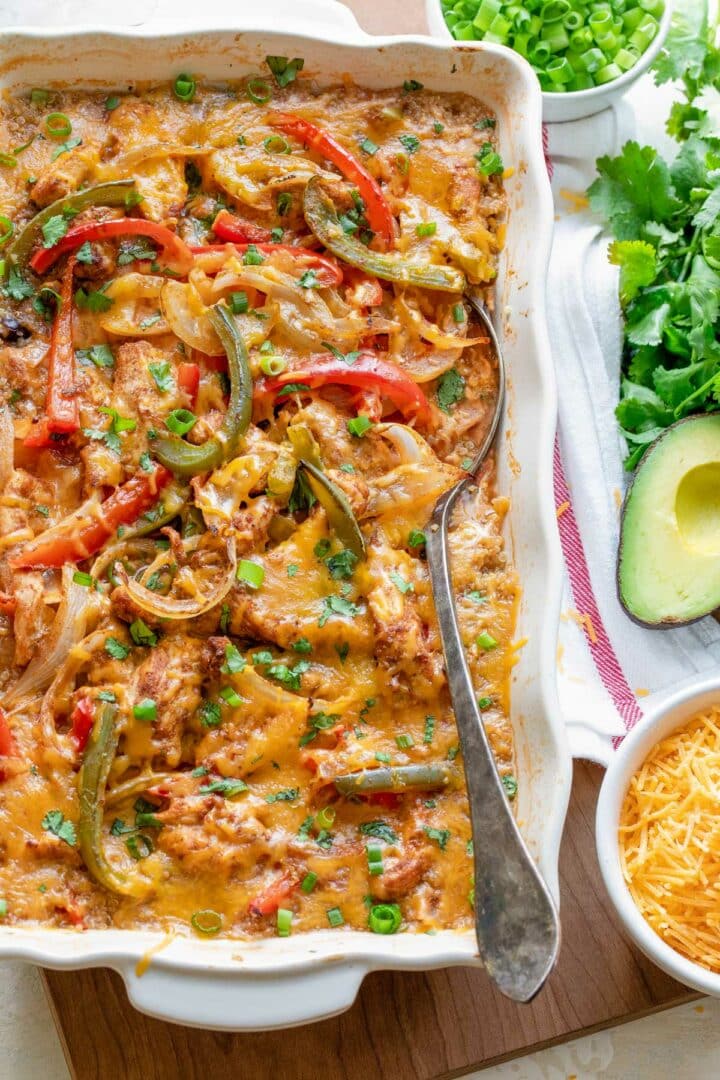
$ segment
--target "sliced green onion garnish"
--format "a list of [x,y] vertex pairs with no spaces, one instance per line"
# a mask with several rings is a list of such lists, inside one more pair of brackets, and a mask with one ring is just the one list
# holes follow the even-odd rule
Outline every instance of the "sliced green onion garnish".
[[256,589],[260,588],[264,580],[265,572],[264,568],[260,565],[250,560],[240,560],[236,574],[237,581],[242,581]]
[[193,928],[199,933],[207,935],[213,935],[219,932],[222,926],[222,916],[218,913],[211,909],[206,909],[195,912],[192,916],[190,921]]
[[106,98],[105,103],[105,109],[108,111],[113,111],[119,106],[120,102],[120,98],[115,95],[111,95]]
[[94,582],[91,574],[79,571],[75,571],[72,579],[74,583],[86,587],[92,587]]
[[315,822],[318,829],[330,829],[335,821],[336,815],[336,810],[332,807],[328,806],[319,811],[315,818]]
[[414,746],[414,740],[412,734],[403,734],[396,736],[396,743],[399,749],[408,749]]
[[384,869],[383,862],[383,855],[382,848],[375,846],[368,846],[367,851],[368,870],[371,876],[377,876],[382,874]]
[[173,92],[178,99],[185,102],[192,102],[196,91],[196,81],[189,75],[180,73],[174,81]]
[[64,138],[71,134],[72,130],[72,125],[67,115],[60,112],[53,112],[46,117],[45,122],[45,128],[48,134],[54,138]]
[[233,708],[237,708],[241,706],[243,700],[237,692],[231,687],[230,686],[223,688],[220,692],[220,697],[229,705]]
[[558,93],[580,91],[611,82],[633,67],[637,60],[657,35],[667,0],[530,0],[526,3],[508,0],[441,0],[444,19],[452,35],[459,41],[482,40],[507,45],[531,62],[543,91]]
[[318,879],[317,874],[311,871],[306,875],[301,884],[301,891],[308,895],[313,890]]
[[434,236],[437,230],[437,226],[435,222],[425,222],[416,224],[416,235],[421,238]]
[[249,308],[249,300],[246,292],[242,291],[237,291],[229,294],[226,301],[230,309],[233,314],[246,314]]
[[327,910],[327,917],[330,927],[338,927],[344,924],[345,921],[342,913],[339,907],[334,907]]
[[287,909],[282,908],[278,908],[277,915],[277,932],[279,937],[290,937],[293,914],[293,912]]
[[362,437],[374,426],[367,416],[363,415],[360,415],[347,421],[347,428],[349,433],[357,437]]
[[7,900],[3,899],[0,899],[0,919],[7,917],[8,907]]
[[291,150],[289,143],[283,136],[275,134],[264,138],[263,143],[266,152],[276,154],[289,154]]
[[145,698],[133,707],[133,714],[134,718],[142,722],[151,723],[157,719],[157,706],[155,701],[150,698]]
[[486,651],[490,651],[496,648],[499,642],[487,631],[482,631],[477,637],[476,641],[478,646]]
[[48,103],[51,93],[49,90],[40,88],[35,88],[31,90],[30,97],[32,104],[41,105],[45,105]]
[[287,362],[282,356],[274,355],[266,355],[261,358],[260,365],[261,369],[265,375],[273,377],[282,373],[287,367]]
[[392,934],[397,931],[402,921],[402,914],[399,905],[393,903],[391,904],[381,904],[373,905],[370,909],[368,920],[368,925],[371,931],[380,934]]
[[175,409],[166,418],[165,423],[168,429],[174,434],[181,436],[190,431],[195,424],[197,419],[195,415],[190,411],[186,409]]
[[272,98],[272,90],[270,84],[265,80],[261,78],[252,78],[246,85],[246,92],[248,97],[254,102],[258,104],[265,104]]

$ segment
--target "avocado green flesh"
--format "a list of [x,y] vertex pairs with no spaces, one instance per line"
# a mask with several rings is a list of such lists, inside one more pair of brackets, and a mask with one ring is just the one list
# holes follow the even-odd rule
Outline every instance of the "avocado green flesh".
[[622,519],[618,569],[618,585],[621,602],[631,616],[643,624],[672,626],[690,622],[720,607],[720,413],[683,420],[669,428],[643,459],[626,500]]

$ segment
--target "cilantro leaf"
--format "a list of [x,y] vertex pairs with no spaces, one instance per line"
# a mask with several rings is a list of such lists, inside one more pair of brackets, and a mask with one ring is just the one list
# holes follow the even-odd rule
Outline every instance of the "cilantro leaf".
[[51,248],[65,236],[69,227],[69,222],[67,218],[61,214],[52,216],[42,224],[41,229],[43,237],[43,248]]
[[174,387],[174,378],[172,373],[171,366],[168,362],[157,362],[148,364],[148,369],[158,390],[162,393],[170,392]]
[[9,271],[7,284],[2,288],[5,295],[17,302],[32,296],[34,292],[33,288],[27,281],[20,271],[16,267],[11,266]]
[[322,604],[322,610],[318,622],[318,627],[323,627],[332,615],[339,615],[350,618],[356,617],[361,611],[360,607],[347,599],[334,595],[323,597]]
[[675,195],[668,166],[655,149],[647,146],[641,147],[636,141],[628,141],[618,157],[603,156],[596,161],[599,175],[588,190],[591,208],[606,221],[617,239],[640,239],[643,223],[650,221],[667,222],[682,207]]
[[75,827],[73,823],[65,818],[62,812],[58,810],[50,810],[45,815],[41,823],[42,828],[62,840],[71,847],[75,846],[77,842]]
[[449,413],[452,406],[465,398],[465,380],[454,367],[448,371],[439,379],[436,392],[438,405],[444,412]]
[[265,59],[268,66],[273,75],[278,86],[283,88],[295,80],[298,72],[302,70],[304,66],[304,59],[296,57],[289,61],[287,57],[280,56],[268,55]]
[[389,844],[394,844],[398,842],[398,836],[393,830],[385,821],[380,819],[360,824],[359,829],[361,834],[375,838]]
[[696,80],[701,79],[710,51],[708,22],[708,7],[707,0],[683,0],[682,5],[678,5],[673,15],[671,27],[660,55],[654,64],[655,80],[657,86],[669,81],[685,78]]
[[620,295],[624,305],[636,297],[641,287],[649,285],[654,279],[657,273],[656,254],[653,245],[641,240],[615,240],[608,249],[609,261],[620,268]]

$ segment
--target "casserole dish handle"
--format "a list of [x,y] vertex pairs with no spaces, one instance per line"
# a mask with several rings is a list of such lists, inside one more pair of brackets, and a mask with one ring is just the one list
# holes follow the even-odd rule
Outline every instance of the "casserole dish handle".
[[166,967],[161,963],[153,963],[139,976],[135,966],[120,965],[115,968],[124,979],[131,1004],[141,1012],[165,1021],[201,1028],[231,1031],[255,1031],[296,1026],[328,1018],[347,1010],[353,1003],[368,969],[366,965],[347,958],[335,963],[328,963],[320,968],[262,973],[206,969],[186,971],[179,979],[177,968]]

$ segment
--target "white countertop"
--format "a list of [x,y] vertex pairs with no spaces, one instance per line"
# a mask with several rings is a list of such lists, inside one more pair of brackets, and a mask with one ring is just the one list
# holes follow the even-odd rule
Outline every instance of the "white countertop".
[[[588,1080],[598,1077],[604,1080],[702,1080],[716,1076],[720,1071],[720,1002],[706,999],[524,1057],[473,1075],[484,1080]],[[0,1080],[66,1080],[69,1075],[38,971],[24,964],[6,963],[0,969],[4,1004],[0,1012]],[[134,24],[165,16],[178,18],[198,12],[188,0],[125,0],[120,4],[97,0],[89,10],[86,0],[0,0],[0,25],[60,25],[89,20],[107,25]],[[226,8],[221,0],[204,0],[203,13]]]

